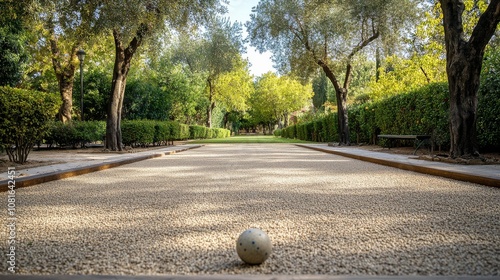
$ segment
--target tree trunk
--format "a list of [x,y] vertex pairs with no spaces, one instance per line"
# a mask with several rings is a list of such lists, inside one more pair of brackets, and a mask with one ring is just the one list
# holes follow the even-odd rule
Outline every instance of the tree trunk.
[[76,66],[72,63],[76,56],[77,46],[73,46],[71,53],[67,61],[66,60],[63,55],[61,55],[57,40],[53,37],[50,41],[53,68],[58,82],[60,94],[62,102],[61,106],[58,113],[58,117],[61,122],[65,123],[72,120],[72,103],[73,83]]
[[350,145],[350,140],[348,121],[347,100],[347,96],[348,92],[347,88],[340,87],[340,86],[334,74],[330,68],[321,60],[317,62],[322,68],[328,78],[332,83],[335,89],[336,95],[338,118],[339,145]]
[[127,78],[130,67],[131,60],[134,54],[141,43],[143,38],[141,34],[139,33],[134,37],[127,48],[124,47],[119,33],[114,29],[113,33],[115,44],[115,60],[111,92],[108,100],[106,130],[106,149],[114,151],[120,151],[123,149],[122,145],[121,122],[123,102]]
[[458,157],[479,156],[478,150],[476,130],[478,93],[480,81],[480,75],[483,56],[471,54],[467,46],[464,46],[461,51],[453,56],[447,67],[449,88],[450,92],[450,138],[451,143],[450,154],[453,158]]
[[72,105],[73,81],[73,77],[66,77],[62,75],[55,75],[58,76],[59,89],[62,103],[59,109],[58,116],[59,120],[64,123],[71,121],[72,117]]
[[445,33],[445,37],[447,61],[447,71],[450,95],[450,157],[458,157],[479,156],[478,150],[476,130],[478,90],[479,90],[481,68],[485,48],[495,31],[500,19],[500,0],[492,0],[485,11],[480,17],[470,37],[469,41],[465,41],[462,21],[462,17],[465,7],[462,0],[439,0],[443,11],[443,22]]
[[212,114],[214,107],[215,109],[214,92],[214,87],[213,82],[211,78],[208,78],[207,81],[209,88],[209,105],[207,108],[207,126],[208,128],[212,128]]
[[289,126],[289,116],[288,112],[285,112],[283,116],[284,120],[283,124],[283,128],[284,126],[285,128]]
[[338,118],[339,132],[340,144],[350,146],[350,135],[348,121],[347,98],[348,91],[347,88],[340,88],[340,90],[336,90],[336,94],[338,110]]
[[377,45],[376,50],[376,69],[375,78],[377,83],[380,79],[380,74],[379,70],[381,66],[381,60],[380,55],[381,57],[380,50],[380,49]]

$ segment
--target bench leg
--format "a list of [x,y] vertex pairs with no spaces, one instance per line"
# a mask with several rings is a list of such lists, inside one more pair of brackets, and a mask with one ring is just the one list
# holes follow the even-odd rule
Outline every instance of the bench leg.
[[424,142],[428,140],[421,140],[415,139],[417,146],[416,144],[416,149],[414,150],[413,155],[417,155],[416,154],[417,151]]

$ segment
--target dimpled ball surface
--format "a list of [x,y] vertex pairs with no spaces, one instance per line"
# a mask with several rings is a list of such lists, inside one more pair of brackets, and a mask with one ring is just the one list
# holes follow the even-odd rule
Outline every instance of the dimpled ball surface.
[[263,231],[259,229],[255,228],[250,228],[241,233],[237,241],[236,247],[238,255],[244,262],[250,264],[254,265],[263,263],[270,255],[272,251],[272,246],[271,241],[268,235]]

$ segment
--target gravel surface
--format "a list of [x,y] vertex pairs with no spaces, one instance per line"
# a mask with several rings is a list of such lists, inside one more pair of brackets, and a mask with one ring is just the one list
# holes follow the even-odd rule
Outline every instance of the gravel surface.
[[[166,157],[157,158],[99,172],[16,190],[16,260],[21,274],[308,274],[412,275],[500,275],[500,189],[486,187],[399,170],[288,145],[212,145]],[[251,227],[262,228],[273,241],[273,255],[261,266],[247,266],[237,258],[235,243],[241,231]],[[0,232],[0,273],[7,273],[7,229]],[[1,210],[1,221],[7,221],[7,210]]]

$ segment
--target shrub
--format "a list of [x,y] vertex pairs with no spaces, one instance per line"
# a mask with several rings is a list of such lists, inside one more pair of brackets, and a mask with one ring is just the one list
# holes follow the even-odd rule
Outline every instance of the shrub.
[[487,150],[500,150],[500,50],[498,47],[495,49],[490,49],[485,60],[481,80],[481,87],[479,91],[478,102],[478,110],[477,131],[479,148]]
[[122,139],[123,145],[135,147],[140,146],[144,147],[154,143],[155,135],[155,122],[148,120],[126,120],[121,123]]
[[61,147],[66,146],[70,146],[75,147],[79,144],[83,146],[88,143],[102,141],[105,134],[105,121],[87,121],[83,122],[77,121],[72,121],[67,123],[63,123],[59,121],[52,121],[49,125],[48,132],[44,139],[49,146],[54,144]]
[[155,123],[154,146],[155,145],[168,145],[169,141],[172,139],[171,130],[171,126],[169,122],[163,121],[159,121]]
[[77,136],[80,144],[85,145],[85,144],[100,141],[102,141],[105,135],[106,125],[105,121],[83,121],[85,122],[78,121],[74,121],[75,128],[77,132]]
[[190,131],[190,139],[203,139],[207,138],[209,129],[203,126],[195,125],[193,125],[189,127]]
[[76,147],[80,141],[78,132],[73,122],[63,123],[60,121],[54,121],[50,122],[47,135],[44,138],[46,143],[50,146],[55,144],[60,147],[69,146]]
[[273,133],[275,137],[281,137],[282,135],[282,129],[276,129]]
[[[375,143],[379,134],[427,134],[432,135],[434,143],[441,148],[449,146],[449,91],[446,83],[435,83],[404,93],[398,94],[382,100],[349,107],[348,111],[351,142],[362,142]],[[500,54],[496,59],[489,62],[496,65],[489,65],[488,71],[483,74],[478,103],[478,114],[477,127],[479,147],[486,150],[496,150],[500,149],[500,93],[500,78],[498,74],[500,67]],[[289,126],[281,130],[281,136],[287,138],[297,138],[303,140],[323,141],[327,142],[338,141],[337,113],[332,113],[312,122],[298,124]]]
[[189,125],[184,124],[180,124],[179,137],[177,140],[184,140],[189,139],[190,135],[190,130]]
[[[448,92],[446,84],[440,83],[431,85],[406,93],[393,96],[375,103],[367,103],[350,107],[348,111],[351,142],[375,142],[377,134],[430,134],[434,136],[434,140],[438,145],[446,144],[449,138],[448,129],[448,101],[447,96]],[[292,138],[295,129],[295,137],[302,140],[329,142],[338,140],[338,122],[337,114],[333,113],[313,121],[299,124],[285,128],[282,132],[283,137]]]
[[201,139],[222,138],[230,137],[231,131],[226,129],[220,128],[209,128],[202,126],[197,125],[193,125],[189,127],[190,135],[189,139]]
[[213,138],[226,138],[231,136],[231,131],[227,129],[219,128],[214,128],[213,131]]
[[11,162],[21,163],[25,163],[31,150],[35,143],[39,142],[47,132],[49,121],[54,118],[60,103],[58,95],[28,90],[5,87],[0,87],[0,144],[8,155]]

